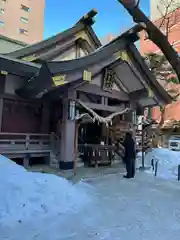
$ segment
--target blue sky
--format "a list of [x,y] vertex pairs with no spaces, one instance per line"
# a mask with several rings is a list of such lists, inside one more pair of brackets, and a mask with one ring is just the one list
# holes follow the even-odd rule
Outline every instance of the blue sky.
[[[64,30],[70,27],[80,19],[80,17],[87,13],[87,12],[93,8],[97,9],[98,13],[96,17],[96,22],[93,27],[99,37],[101,38],[105,37],[109,33],[116,35],[125,30],[129,27],[131,27],[133,23],[131,17],[127,13],[123,7],[119,4],[117,0],[88,0],[90,1],[84,0],[46,0],[45,17],[44,39],[48,37]],[[141,5],[140,5],[144,12],[148,15],[149,13],[149,0],[140,0]]]

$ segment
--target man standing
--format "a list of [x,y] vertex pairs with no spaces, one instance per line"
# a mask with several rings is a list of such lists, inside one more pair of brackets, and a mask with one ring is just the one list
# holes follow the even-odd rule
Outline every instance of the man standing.
[[[127,132],[125,138],[123,145],[124,151],[125,152],[124,161],[126,165],[126,169],[127,173],[124,177],[125,178],[134,178],[135,174],[135,163],[136,153],[135,146],[135,142],[132,136],[132,134],[131,132]],[[121,145],[120,147],[122,148]]]

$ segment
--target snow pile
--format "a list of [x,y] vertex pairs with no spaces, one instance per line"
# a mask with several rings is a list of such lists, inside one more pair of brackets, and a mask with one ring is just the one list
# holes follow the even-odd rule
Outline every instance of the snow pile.
[[[154,162],[157,160],[158,162],[157,177],[160,177],[168,179],[177,179],[178,173],[178,166],[180,163],[180,152],[171,151],[171,150],[163,148],[158,148],[154,149],[146,155],[145,160],[145,164],[150,166],[151,164],[152,159],[156,160]],[[152,173],[152,170],[146,172],[151,173]]]
[[76,213],[92,200],[88,197],[92,195],[90,192],[94,189],[88,185],[84,183],[80,183],[76,185],[71,184],[71,183],[64,179],[53,175],[48,174],[34,173],[27,172],[24,168],[18,165],[7,158],[0,155],[0,225],[3,224],[11,225],[16,222],[21,222],[41,216],[48,214],[48,216],[55,215],[60,215],[66,213]]

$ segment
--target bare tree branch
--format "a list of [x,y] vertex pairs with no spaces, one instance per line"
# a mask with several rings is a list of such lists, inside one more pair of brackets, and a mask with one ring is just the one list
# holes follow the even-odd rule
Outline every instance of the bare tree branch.
[[165,26],[166,30],[167,33],[168,30],[166,26],[166,19],[169,23],[169,17],[167,17],[168,13],[169,13],[170,9],[172,6],[174,2],[174,0],[169,0],[171,1],[165,0],[166,1],[162,0],[161,0],[160,4],[163,5],[164,9],[165,7],[165,11],[164,15],[161,11],[161,8],[158,4],[157,8],[159,12],[160,12],[162,16],[162,20],[159,26],[160,30],[162,26]]
[[168,41],[167,38],[148,18],[139,8],[140,7],[130,8],[129,8],[128,4],[126,4],[124,0],[118,0],[125,8],[132,17],[135,22],[140,24],[145,25],[144,30],[148,33],[149,39],[153,42],[159,47],[161,51],[169,62],[176,73],[179,79],[180,79],[180,59],[177,53]]

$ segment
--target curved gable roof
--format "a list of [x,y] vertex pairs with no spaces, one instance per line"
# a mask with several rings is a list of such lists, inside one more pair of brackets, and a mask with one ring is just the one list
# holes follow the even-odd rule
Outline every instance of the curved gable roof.
[[[91,26],[94,22],[94,17],[95,17],[97,13],[98,12],[94,9],[90,11],[85,15],[72,27],[58,34],[40,42],[36,43],[32,45],[28,45],[28,46],[16,51],[6,54],[7,55],[11,57],[20,58],[35,54],[36,52],[40,52],[41,50],[51,48],[58,43],[62,41],[64,42],[69,38],[74,36],[80,32],[84,30],[88,32],[88,34],[91,38],[95,47],[96,48],[100,47],[101,43]],[[74,37],[74,41],[76,40]]]

